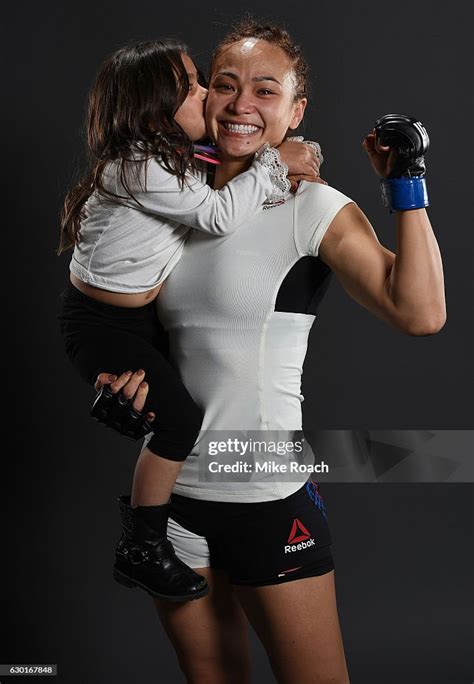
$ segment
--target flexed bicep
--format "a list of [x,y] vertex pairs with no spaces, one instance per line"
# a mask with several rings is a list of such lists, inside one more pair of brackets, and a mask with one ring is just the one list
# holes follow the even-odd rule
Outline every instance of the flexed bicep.
[[397,313],[390,296],[390,275],[396,255],[380,243],[374,230],[366,216],[354,202],[345,206],[336,216],[325,234],[320,246],[319,254],[322,259],[332,270],[350,297],[377,316],[397,328]]

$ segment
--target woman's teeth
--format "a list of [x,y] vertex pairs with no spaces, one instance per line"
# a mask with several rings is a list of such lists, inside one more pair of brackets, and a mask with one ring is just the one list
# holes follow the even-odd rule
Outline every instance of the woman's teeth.
[[260,127],[246,124],[238,124],[223,122],[223,125],[226,130],[233,133],[243,134],[245,135],[252,134],[258,131]]

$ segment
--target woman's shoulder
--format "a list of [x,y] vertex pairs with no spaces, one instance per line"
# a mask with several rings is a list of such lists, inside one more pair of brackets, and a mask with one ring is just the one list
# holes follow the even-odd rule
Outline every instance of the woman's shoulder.
[[295,238],[302,254],[312,256],[318,256],[319,245],[332,220],[342,207],[353,201],[350,197],[333,187],[319,183],[302,182],[299,187],[296,198],[296,207]]
[[332,186],[319,183],[311,183],[303,181],[298,188],[296,200],[296,210],[299,217],[303,218],[306,216],[311,224],[322,218],[327,214],[336,211],[349,202],[353,202],[352,198]]
[[350,197],[331,185],[327,185],[320,183],[302,181],[299,186],[297,193],[298,198],[301,198],[302,203],[331,205],[331,203],[343,200],[353,201]]

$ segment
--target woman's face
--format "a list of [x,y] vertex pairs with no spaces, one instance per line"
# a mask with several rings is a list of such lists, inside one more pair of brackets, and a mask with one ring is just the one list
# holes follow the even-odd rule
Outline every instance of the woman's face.
[[175,114],[174,118],[191,140],[195,141],[204,137],[206,133],[206,129],[204,115],[204,104],[208,91],[198,83],[198,76],[196,68],[189,56],[183,53],[182,60],[188,76],[189,82],[189,92],[187,97]]
[[291,61],[282,49],[265,41],[253,39],[244,39],[219,52],[213,64],[206,109],[207,130],[211,138],[221,149],[224,159],[238,159],[255,153],[265,141],[273,145],[280,144],[288,130],[297,128],[303,116],[307,100],[303,98],[294,102],[296,82]]

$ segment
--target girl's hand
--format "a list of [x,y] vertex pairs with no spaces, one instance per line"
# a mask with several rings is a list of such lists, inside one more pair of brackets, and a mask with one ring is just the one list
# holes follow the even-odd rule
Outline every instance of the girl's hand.
[[[144,382],[145,372],[140,370],[133,373],[130,371],[124,373],[119,376],[113,375],[103,372],[99,374],[94,386],[97,392],[105,385],[108,385],[111,391],[115,394],[122,390],[123,395],[128,399],[134,398],[132,405],[135,410],[141,413],[142,412],[149,389],[148,383]],[[151,412],[147,414],[146,418],[149,423],[153,422],[155,418],[155,414]]]
[[316,151],[312,146],[299,142],[285,141],[277,147],[282,161],[288,166],[288,178],[292,181],[304,180],[310,182],[319,182],[319,176],[320,162]]
[[374,170],[380,177],[387,178],[394,166],[397,156],[397,150],[393,149],[388,146],[379,145],[376,140],[375,129],[373,129],[372,132],[367,135],[362,144],[363,147],[368,155]]

